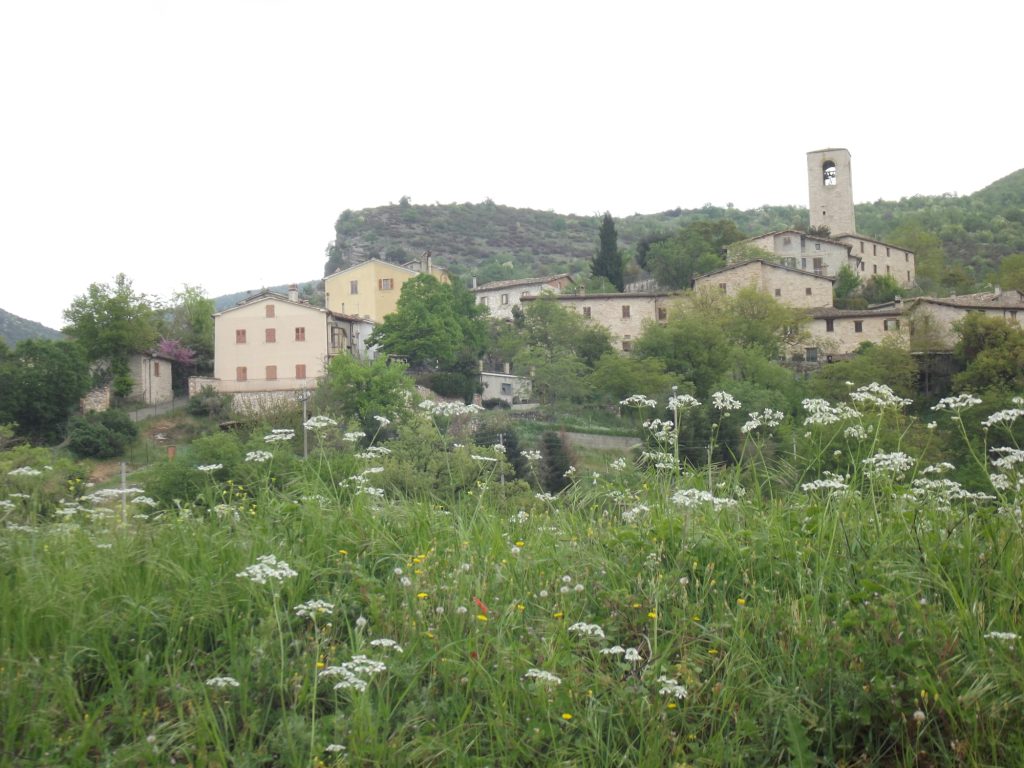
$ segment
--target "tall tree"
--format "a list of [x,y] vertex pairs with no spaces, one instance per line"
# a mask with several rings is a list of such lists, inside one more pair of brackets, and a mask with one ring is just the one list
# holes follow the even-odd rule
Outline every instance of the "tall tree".
[[149,298],[134,291],[131,281],[122,273],[117,275],[112,285],[93,282],[85,294],[76,298],[63,315],[68,324],[63,331],[81,346],[89,362],[107,361],[114,376],[127,372],[127,359],[131,354],[151,351],[158,338],[156,311]]
[[17,433],[36,441],[51,442],[59,440],[68,417],[89,387],[88,367],[80,348],[71,342],[61,341],[27,340],[19,343],[13,351],[0,343],[0,423],[17,423]]
[[724,247],[743,238],[743,234],[733,222],[727,220],[696,221],[681,228],[670,237],[651,243],[646,254],[647,268],[662,287],[667,289],[688,288],[693,275],[713,270],[725,264],[721,251]]
[[624,287],[623,264],[622,255],[618,248],[618,238],[613,218],[609,212],[605,212],[599,232],[599,248],[591,264],[591,274],[596,277],[605,277],[620,293]]

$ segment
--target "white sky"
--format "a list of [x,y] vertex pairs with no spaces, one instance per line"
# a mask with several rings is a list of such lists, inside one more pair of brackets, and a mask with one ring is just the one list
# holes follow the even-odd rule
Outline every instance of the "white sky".
[[1023,166],[1020,31],[1024,8],[1014,2],[821,2],[457,2],[346,2],[342,0],[4,0],[0,16],[0,308],[59,329],[62,311],[93,282],[108,282],[124,271],[139,290],[165,299],[184,283],[203,286],[210,296],[319,277],[340,211],[382,205],[408,194],[416,204],[483,201],[569,213],[625,215],[732,202],[743,210],[763,204],[806,204],[805,152],[830,146],[850,149],[857,202],[950,192],[968,195]]

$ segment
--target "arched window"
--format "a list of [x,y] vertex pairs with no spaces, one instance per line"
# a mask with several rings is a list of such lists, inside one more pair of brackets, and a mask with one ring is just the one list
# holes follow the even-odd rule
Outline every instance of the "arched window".
[[823,182],[825,186],[834,186],[837,182],[837,172],[835,164],[831,161],[826,161],[823,165]]

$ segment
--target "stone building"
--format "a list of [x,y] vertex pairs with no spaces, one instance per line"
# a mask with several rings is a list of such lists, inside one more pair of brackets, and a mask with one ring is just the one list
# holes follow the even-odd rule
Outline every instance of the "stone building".
[[1002,291],[997,285],[992,291],[942,298],[920,297],[886,303],[880,307],[901,310],[905,317],[911,348],[921,351],[951,350],[959,340],[954,325],[972,312],[979,312],[991,317],[999,318],[1018,326],[1024,324],[1024,292],[1017,290]]
[[563,273],[546,277],[515,279],[489,282],[470,288],[478,303],[488,308],[490,316],[507,320],[512,320],[514,307],[521,306],[521,298],[525,296],[535,296],[541,293],[557,293],[576,283],[568,273]]
[[[631,351],[635,340],[642,332],[646,323],[667,321],[669,304],[676,298],[670,293],[631,292],[627,293],[557,295],[544,298],[557,301],[561,305],[606,328],[610,333],[613,347],[626,352]],[[521,296],[521,301],[525,303],[537,300],[538,296]]]
[[717,291],[732,296],[744,288],[752,287],[771,296],[780,302],[793,307],[807,308],[818,307],[831,307],[833,303],[833,287],[834,278],[761,259],[734,263],[708,273],[696,276],[691,282],[691,287],[696,291],[706,290]]
[[807,361],[827,361],[831,358],[852,354],[863,342],[880,343],[887,339],[894,339],[901,343],[906,343],[901,306],[861,309],[837,309],[832,306],[808,310],[809,321],[805,329],[809,337],[805,344]]

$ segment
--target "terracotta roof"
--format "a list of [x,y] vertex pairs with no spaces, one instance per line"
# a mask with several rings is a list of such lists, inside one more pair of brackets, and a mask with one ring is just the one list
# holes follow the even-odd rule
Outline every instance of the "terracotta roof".
[[270,300],[298,306],[320,312],[327,312],[324,308],[315,306],[306,301],[292,301],[288,296],[268,289],[264,289],[254,294],[248,295],[237,302],[233,305],[213,314],[214,317],[249,305],[264,300]]
[[694,276],[691,281],[691,287],[695,284],[696,280],[714,275],[754,263],[760,263],[763,265],[788,271],[811,277],[833,282],[837,278],[815,274],[814,272],[784,265],[763,259],[748,259],[748,260],[732,263],[715,270],[699,275]]
[[479,292],[485,290],[491,290],[522,285],[544,284],[567,277],[571,282],[575,282],[569,273],[562,273],[560,274],[543,277],[513,279],[488,282],[471,289],[471,291]]
[[552,299],[560,301],[567,301],[595,299],[610,299],[614,298],[623,299],[628,299],[633,297],[644,298],[666,298],[674,294],[667,292],[625,292],[621,293],[600,293],[566,294],[526,295],[521,297],[521,301],[547,300]]
[[903,311],[901,306],[896,305],[890,308],[846,309],[840,309],[832,307],[825,307],[806,309],[807,314],[814,319],[855,318],[878,317],[889,317],[902,315]]
[[767,237],[773,237],[777,235],[795,234],[801,237],[816,241],[830,243],[849,248],[849,244],[837,240],[833,238],[813,235],[798,229],[784,229],[765,233],[728,244],[727,248],[738,243],[743,243],[750,242]]

